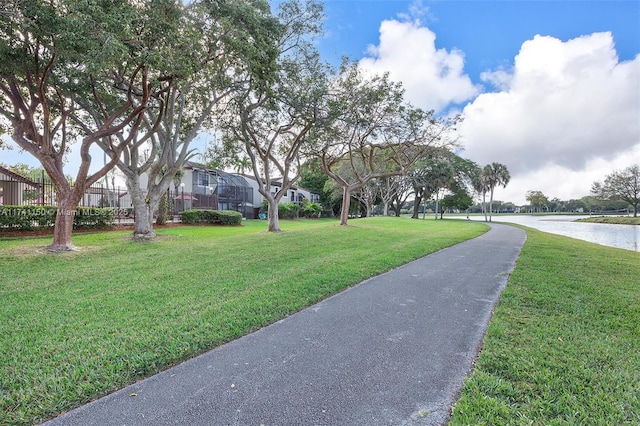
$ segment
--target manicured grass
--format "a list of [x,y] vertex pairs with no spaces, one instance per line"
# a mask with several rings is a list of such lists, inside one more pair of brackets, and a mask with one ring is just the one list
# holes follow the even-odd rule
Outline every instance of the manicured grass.
[[455,408],[451,425],[640,425],[640,253],[607,247],[527,229],[528,238],[490,324],[484,345],[475,369],[466,382],[462,395]]
[[283,221],[283,233],[268,234],[265,222],[248,221],[241,227],[185,227],[161,229],[157,240],[147,243],[132,243],[127,232],[107,232],[75,236],[74,243],[83,250],[73,253],[47,254],[44,247],[52,237],[0,240],[0,424],[32,424],[56,415],[284,317],[362,280],[427,254],[485,232],[487,228],[484,224],[461,221],[419,221],[401,218],[371,218],[350,221],[350,227],[341,227],[333,220]]
[[580,219],[576,220],[579,222],[604,223],[613,224],[640,225],[640,217],[606,217],[595,217]]

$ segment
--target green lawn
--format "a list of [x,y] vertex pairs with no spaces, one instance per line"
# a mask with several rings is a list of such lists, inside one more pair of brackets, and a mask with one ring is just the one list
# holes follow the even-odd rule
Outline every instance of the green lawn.
[[640,217],[609,217],[601,216],[599,217],[593,217],[581,219],[578,219],[579,222],[604,223],[613,224],[640,225]]
[[482,352],[455,408],[451,425],[640,425],[640,253],[606,247],[528,229],[528,238],[490,324]]
[[418,221],[401,218],[370,218],[350,221],[350,227],[341,227],[333,220],[282,221],[283,233],[266,234],[266,222],[248,221],[241,227],[185,227],[161,229],[157,240],[149,243],[130,243],[128,232],[111,232],[77,235],[73,243],[83,249],[79,252],[50,254],[44,249],[52,237],[0,240],[0,424],[32,424],[56,415],[286,316],[364,279],[484,232],[488,228],[484,224],[462,221]]

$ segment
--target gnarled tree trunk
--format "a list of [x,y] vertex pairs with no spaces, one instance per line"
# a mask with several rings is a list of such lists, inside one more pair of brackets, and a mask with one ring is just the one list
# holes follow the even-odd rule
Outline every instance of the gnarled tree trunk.
[[66,192],[56,194],[58,202],[53,238],[53,242],[47,247],[48,250],[57,252],[62,251],[72,251],[78,249],[72,243],[71,239],[76,209],[79,202],[73,191],[66,191]]
[[155,237],[155,234],[153,230],[153,207],[150,199],[140,186],[139,175],[137,179],[127,179],[126,181],[127,187],[131,197],[135,213],[134,222],[134,227],[133,236],[135,240],[149,239]]

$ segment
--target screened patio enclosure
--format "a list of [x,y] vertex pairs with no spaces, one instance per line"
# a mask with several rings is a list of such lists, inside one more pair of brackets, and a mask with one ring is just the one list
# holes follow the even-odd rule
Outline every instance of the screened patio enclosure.
[[234,175],[223,171],[204,168],[199,168],[192,163],[192,172],[191,187],[187,188],[186,184],[181,184],[180,191],[175,194],[176,205],[178,211],[190,208],[199,208],[219,210],[231,210],[241,212],[246,219],[252,219],[256,216],[253,200],[253,189],[242,176]]

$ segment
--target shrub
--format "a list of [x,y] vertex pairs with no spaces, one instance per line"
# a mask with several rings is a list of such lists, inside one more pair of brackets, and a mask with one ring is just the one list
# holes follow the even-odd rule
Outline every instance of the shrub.
[[241,224],[242,218],[242,214],[235,211],[223,210],[192,209],[182,212],[182,223],[189,224],[207,224],[230,225],[237,225]]
[[302,211],[305,217],[310,218],[312,217],[315,218],[319,217],[322,211],[322,207],[319,203],[311,202],[310,202],[303,204]]
[[74,216],[74,228],[101,228],[111,226],[113,223],[115,210],[110,208],[100,208],[78,207]]
[[54,225],[56,209],[55,207],[39,206],[17,206],[8,205],[4,206],[0,206],[0,229],[5,230],[32,230],[40,228],[52,227]]
[[[0,206],[0,231],[12,231],[16,230],[23,231],[52,228],[54,226],[56,217],[59,209],[55,206]],[[107,227],[113,225],[114,209],[79,207],[75,210],[73,229],[97,227]]]
[[297,204],[289,202],[284,203],[280,203],[278,207],[278,213],[280,218],[289,219],[294,219],[298,217],[300,209],[300,206]]

